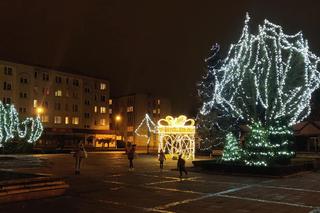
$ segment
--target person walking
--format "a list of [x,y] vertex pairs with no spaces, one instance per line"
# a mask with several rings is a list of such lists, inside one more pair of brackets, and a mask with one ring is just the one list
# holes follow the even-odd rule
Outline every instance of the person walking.
[[129,171],[133,171],[134,170],[133,161],[135,154],[135,145],[130,145],[132,146],[129,146],[127,153],[128,158],[129,162]]
[[182,178],[182,172],[184,172],[186,176],[188,173],[185,167],[185,161],[182,157],[182,154],[179,154],[179,156],[177,164],[177,169],[178,169],[180,174],[180,178]]
[[165,154],[164,153],[162,149],[161,148],[159,155],[160,168],[162,171],[163,167],[163,163],[165,159],[166,160]]
[[73,156],[75,159],[75,173],[76,175],[80,175],[80,172],[81,162],[83,158],[87,158],[87,153],[82,142],[79,142],[77,147],[75,151]]

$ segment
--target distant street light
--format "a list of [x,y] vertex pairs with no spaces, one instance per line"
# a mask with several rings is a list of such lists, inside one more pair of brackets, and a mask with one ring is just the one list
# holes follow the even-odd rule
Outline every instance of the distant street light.
[[115,125],[116,123],[115,127],[117,127],[115,129],[116,141],[118,140],[118,134],[116,133],[119,133],[120,134],[120,138],[121,137],[119,126],[119,124],[121,120],[121,116],[120,115],[116,115],[115,120]]
[[37,107],[36,110],[38,116],[40,116],[44,111],[45,110],[41,107]]

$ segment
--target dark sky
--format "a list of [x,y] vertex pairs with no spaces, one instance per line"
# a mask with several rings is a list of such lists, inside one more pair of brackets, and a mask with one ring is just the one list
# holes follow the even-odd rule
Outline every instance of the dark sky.
[[302,0],[297,1],[293,0],[258,0],[254,1],[236,0],[210,0],[206,1],[166,0],[129,0],[125,1],[117,0],[86,0],[0,0],[0,58],[21,62],[52,67],[108,79],[111,84],[111,95],[115,96],[133,92],[149,92],[170,98],[173,104],[173,112],[177,114],[184,113],[193,114],[197,101],[195,84],[201,77],[205,69],[204,59],[208,54],[211,45],[216,42],[221,44],[223,53],[227,51],[231,42],[236,42],[240,35],[246,11],[250,12],[251,20],[251,26],[256,29],[255,25],[262,22],[264,18],[283,26],[287,33],[295,33],[302,30],[309,43],[312,51],[320,55],[320,1]]

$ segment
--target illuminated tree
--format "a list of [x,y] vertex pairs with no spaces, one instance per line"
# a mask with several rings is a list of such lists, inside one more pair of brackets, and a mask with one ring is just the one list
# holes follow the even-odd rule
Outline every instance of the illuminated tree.
[[241,158],[242,154],[242,150],[239,143],[236,138],[232,133],[228,133],[226,137],[226,140],[223,152],[222,159],[224,161],[239,161]]
[[[303,37],[301,32],[294,35],[288,35],[283,32],[282,27],[265,20],[262,26],[260,24],[257,35],[250,33],[248,24],[250,19],[247,13],[242,34],[238,42],[231,45],[227,56],[219,69],[214,69],[213,92],[211,99],[203,103],[200,113],[204,115],[209,115],[212,109],[216,109],[223,114],[226,118],[232,117],[240,123],[248,125],[252,129],[251,136],[247,139],[245,148],[247,152],[246,157],[249,165],[253,165],[253,161],[259,161],[260,157],[253,157],[256,152],[260,152],[262,156],[266,151],[263,146],[271,146],[273,154],[270,153],[270,158],[262,160],[266,165],[276,159],[292,157],[292,153],[289,149],[291,145],[278,147],[286,141],[289,143],[287,138],[288,134],[281,135],[281,140],[276,140],[274,135],[278,134],[276,129],[282,129],[276,125],[280,123],[286,126],[290,126],[305,119],[310,113],[310,101],[312,93],[319,87],[320,79],[320,75],[317,69],[318,68],[319,58],[309,50],[308,42]],[[255,146],[262,146],[255,150],[250,148],[252,143]],[[266,140],[263,143],[260,139]]]
[[6,143],[10,142],[14,140],[23,140],[32,143],[38,140],[42,134],[43,128],[42,124],[40,120],[39,116],[35,118],[26,118],[24,121],[20,122],[17,112],[13,105],[4,105],[0,100],[0,146]]
[[[204,108],[208,111],[205,115],[198,112],[197,119],[197,133],[201,140],[200,147],[203,150],[211,150],[213,147],[218,146],[225,140],[225,136],[226,132],[230,132],[233,127],[233,119],[228,119],[224,116],[221,116],[222,113],[217,109],[204,104]],[[220,44],[214,44],[211,49],[209,57],[205,61],[207,64],[207,73],[198,84],[198,94],[201,102],[206,103],[210,102],[214,95],[215,83],[215,77],[217,70],[221,67]]]
[[[153,133],[155,134],[157,130],[157,126],[156,125],[152,120],[148,114],[146,114],[144,118],[139,125],[135,131],[135,134],[139,136],[141,136],[147,138],[147,153],[149,153],[150,143],[151,137],[151,133]],[[145,128],[142,127],[144,126]]]

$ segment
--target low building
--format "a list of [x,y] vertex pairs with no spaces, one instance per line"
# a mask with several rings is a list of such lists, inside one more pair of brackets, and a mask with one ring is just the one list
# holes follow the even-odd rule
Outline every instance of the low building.
[[320,152],[320,121],[305,121],[297,124],[293,126],[295,135],[295,143],[296,151],[299,152],[315,153],[319,154]]

